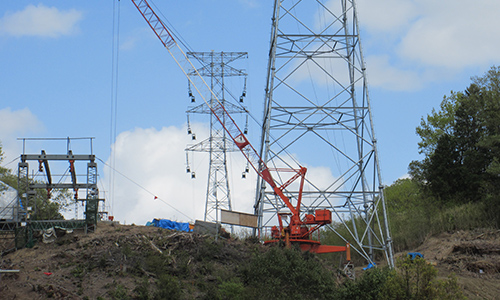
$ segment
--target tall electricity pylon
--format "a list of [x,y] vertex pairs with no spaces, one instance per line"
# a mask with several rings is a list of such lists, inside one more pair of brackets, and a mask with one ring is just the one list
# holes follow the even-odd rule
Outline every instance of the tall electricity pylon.
[[[201,142],[186,148],[186,152],[208,152],[210,157],[209,162],[209,168],[204,219],[205,221],[216,222],[220,221],[220,209],[232,210],[227,165],[227,153],[240,151],[226,135],[224,128],[224,120],[220,123],[215,117],[206,104],[202,103],[187,110],[188,126],[188,134],[192,134],[193,140],[197,137],[192,131],[189,118],[189,114],[208,114],[210,118],[210,136]],[[187,56],[191,59],[200,63],[201,67],[196,70],[191,70],[188,75],[195,77],[197,72],[208,80],[212,94],[208,90],[206,96],[210,101],[210,106],[214,105],[214,94],[224,106],[230,115],[248,113],[242,106],[237,106],[227,100],[231,100],[242,103],[246,95],[246,79],[247,75],[243,69],[237,69],[232,66],[236,60],[246,59],[249,55],[245,52],[211,52],[188,52]],[[228,86],[235,86],[226,82],[229,77],[243,78],[242,93],[237,95],[230,91]],[[187,161],[187,172],[191,174],[192,179],[196,176]],[[190,85],[188,91],[192,103],[196,102]]]
[[[389,265],[393,267],[393,254],[373,126],[355,4],[353,0],[297,0],[293,1],[275,0],[272,22],[271,39],[260,153],[269,168],[292,168],[299,163],[308,168],[302,199],[303,213],[310,213],[317,209],[330,209],[335,221],[326,228],[334,232],[370,263],[374,262],[376,250],[382,253]],[[278,213],[286,216],[287,208],[265,184],[261,178],[257,184],[255,211],[259,216],[259,227],[262,234],[275,221]],[[292,199],[298,199],[298,186],[290,185],[285,192]],[[276,178],[277,182],[286,179]]]

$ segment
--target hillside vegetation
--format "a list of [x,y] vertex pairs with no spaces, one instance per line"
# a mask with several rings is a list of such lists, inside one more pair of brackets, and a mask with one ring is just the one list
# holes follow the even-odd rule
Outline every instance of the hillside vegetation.
[[[457,299],[463,298],[494,299],[500,295],[500,129],[500,68],[494,66],[482,77],[474,77],[470,86],[463,92],[453,92],[443,99],[439,109],[424,117],[416,131],[421,138],[419,148],[424,159],[410,163],[409,178],[399,180],[384,189],[394,250],[399,252],[395,270],[385,268],[381,258],[375,258],[380,267],[363,271],[358,266],[356,280],[350,280],[342,274],[338,255],[318,256],[293,249],[265,247],[254,239],[222,239],[149,227],[99,223],[96,234],[60,233],[57,240],[49,245],[39,242],[34,246],[1,256],[0,269],[19,269],[19,273],[3,274],[0,283],[1,299],[271,299]],[[37,219],[60,217],[58,210],[66,204],[66,195],[62,194],[51,201],[40,192]],[[0,180],[16,187],[15,178],[9,170],[0,167]],[[336,245],[345,243],[329,231],[322,233],[324,243]],[[415,250],[425,254],[425,259],[411,259],[404,254]],[[366,264],[354,253],[353,260],[357,266]]]
[[422,120],[420,126],[415,130],[422,140],[419,144],[420,153],[424,155],[424,160],[411,162],[409,168],[410,179],[399,180],[385,190],[395,248],[398,251],[418,246],[429,236],[444,232],[482,228],[499,228],[500,224],[500,67],[493,67],[482,77],[473,77],[471,85],[463,92],[452,92],[450,96],[444,97],[439,110],[434,110]]
[[40,242],[32,248],[22,249],[4,256],[0,262],[0,269],[19,269],[19,273],[4,274],[0,283],[1,299],[42,299],[46,298],[65,299],[345,299],[349,298],[366,299],[408,299],[413,298],[438,299],[460,299],[462,295],[455,278],[437,279],[437,269],[423,260],[411,260],[402,258],[398,260],[399,271],[382,268],[368,270],[355,281],[348,279],[339,272],[333,263],[306,252],[275,247],[264,247],[253,239],[241,240],[216,240],[212,237],[172,231],[151,227],[99,223],[96,233],[88,234],[75,232],[66,234],[61,231],[57,240],[48,244]]

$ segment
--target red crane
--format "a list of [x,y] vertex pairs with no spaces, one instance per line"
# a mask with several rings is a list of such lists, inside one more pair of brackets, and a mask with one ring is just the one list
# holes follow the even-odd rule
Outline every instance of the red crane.
[[[178,65],[192,85],[205,102],[213,114],[222,125],[227,134],[241,151],[257,174],[265,180],[272,188],[274,192],[285,204],[290,211],[287,215],[291,215],[288,226],[283,225],[283,214],[278,214],[279,228],[274,225],[271,231],[273,240],[266,241],[265,244],[283,242],[288,246],[296,243],[302,250],[317,253],[346,252],[347,261],[350,261],[350,250],[349,243],[345,246],[337,246],[321,245],[319,240],[313,240],[311,234],[323,226],[332,222],[331,211],[326,209],[315,210],[315,214],[306,214],[304,218],[300,219],[300,209],[305,175],[307,170],[304,166],[297,169],[269,169],[265,163],[221,103],[186,55],[184,51],[176,41],[166,26],[157,15],[146,0],[131,0]],[[294,206],[284,192],[287,187],[300,177],[300,183],[297,204]],[[199,87],[187,73],[188,68],[195,71],[198,80],[202,82],[201,88],[207,89],[215,100],[212,105],[208,102],[200,91]],[[270,172],[290,172],[294,173],[288,181],[278,187]],[[187,63],[187,69],[181,65],[181,61]]]

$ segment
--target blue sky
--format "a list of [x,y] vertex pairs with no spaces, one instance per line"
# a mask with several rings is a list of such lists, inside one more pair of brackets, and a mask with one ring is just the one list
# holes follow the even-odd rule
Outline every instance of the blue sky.
[[[107,192],[111,211],[120,221],[142,223],[154,217],[162,217],[187,221],[203,217],[206,179],[190,180],[185,173],[184,148],[192,142],[186,133],[187,83],[181,72],[129,0],[116,1],[110,0],[38,1],[6,0],[0,8],[0,137],[5,155],[3,165],[15,170],[22,147],[18,137],[95,137],[93,149],[96,156],[110,164],[111,147],[116,139],[114,162],[115,168],[138,183],[140,187],[117,175],[111,181],[109,169],[99,166],[102,183],[101,191]],[[463,90],[469,85],[471,76],[481,75],[500,60],[500,21],[497,17],[500,2],[492,0],[444,0],[440,1],[420,0],[359,0],[357,4],[375,128],[378,144],[384,183],[388,184],[405,175],[410,161],[419,159],[415,129],[422,117],[431,112],[449,92]],[[261,118],[273,1],[242,0],[234,1],[222,0],[156,1],[156,6],[194,51],[245,51],[250,54],[245,67],[249,75],[247,105],[254,116]],[[235,154],[231,165],[236,175],[232,180],[234,209],[250,212],[252,203],[255,175],[243,181],[238,178],[244,166],[243,159]],[[198,175],[206,173],[207,158],[199,156],[195,162]],[[42,143],[31,143],[26,151],[34,153],[53,147]],[[206,119],[198,118],[195,125],[199,136],[207,132]],[[254,144],[258,143],[260,133],[255,124],[249,135]],[[183,214],[173,210],[163,202],[154,201],[151,193],[178,208]],[[87,152],[89,147],[75,143],[73,152]],[[113,98],[113,78],[118,80],[116,98]],[[116,120],[111,109],[113,100],[117,101]],[[113,69],[113,55],[118,56],[117,69]],[[119,50],[113,54],[113,40],[119,44]],[[62,145],[53,152],[64,152],[66,148]],[[116,137],[110,128],[116,123]],[[120,25],[116,25],[118,10],[120,14]]]

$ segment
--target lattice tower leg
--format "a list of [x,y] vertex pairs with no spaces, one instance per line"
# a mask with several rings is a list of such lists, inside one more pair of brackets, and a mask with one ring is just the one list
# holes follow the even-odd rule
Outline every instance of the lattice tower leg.
[[[355,1],[340,0],[336,1],[310,0],[287,1],[275,0],[269,57],[260,153],[269,168],[297,168],[303,166],[308,168],[302,203],[302,213],[310,213],[317,209],[330,209],[336,221],[327,228],[344,241],[351,243],[351,248],[369,262],[385,258],[392,267],[393,263],[392,247],[373,126],[364,64],[359,34]],[[285,206],[264,183],[261,179],[256,190],[255,213],[259,215],[259,230],[263,233],[276,222],[278,213],[288,211]],[[284,193],[295,202],[298,197],[298,186],[290,185]],[[277,172],[272,176],[281,184],[285,183],[287,179]]]
[[97,187],[97,165],[94,161],[87,164],[87,186],[88,184],[86,199],[85,216],[87,227],[88,232],[94,232],[96,227],[98,215],[99,195]]

